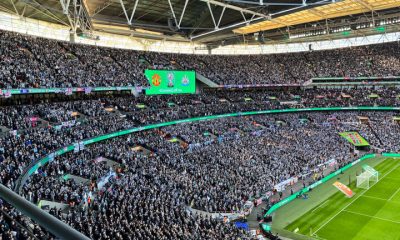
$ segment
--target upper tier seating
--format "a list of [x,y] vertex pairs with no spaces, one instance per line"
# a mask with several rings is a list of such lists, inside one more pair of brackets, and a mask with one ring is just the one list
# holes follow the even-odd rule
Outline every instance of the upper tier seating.
[[400,46],[397,42],[366,46],[313,52],[270,55],[252,55],[230,56],[174,54],[136,51],[107,48],[77,44],[27,36],[12,32],[0,31],[0,88],[76,87],[97,86],[148,86],[147,81],[144,76],[143,71],[148,68],[167,69],[189,69],[194,70],[219,84],[281,84],[302,83],[313,77],[360,77],[383,76],[400,76]]

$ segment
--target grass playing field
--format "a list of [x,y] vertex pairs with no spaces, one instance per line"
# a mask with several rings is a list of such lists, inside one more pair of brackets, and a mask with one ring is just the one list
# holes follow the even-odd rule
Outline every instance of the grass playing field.
[[[285,229],[292,232],[298,228],[298,234],[305,235],[317,239],[339,240],[356,239],[365,240],[369,239],[374,240],[400,240],[400,159],[391,158],[387,158],[374,167],[380,174],[378,183],[371,183],[371,187],[367,190],[356,188],[355,180],[350,184],[350,188],[356,193],[352,198],[348,198],[340,192],[337,192],[285,227]],[[327,186],[332,188],[334,186]]]

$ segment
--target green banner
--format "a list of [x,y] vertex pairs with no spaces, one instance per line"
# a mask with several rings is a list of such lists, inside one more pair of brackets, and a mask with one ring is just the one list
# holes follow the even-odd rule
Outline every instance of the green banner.
[[382,153],[382,156],[389,157],[391,157],[400,158],[400,154],[398,153]]
[[369,143],[357,132],[343,132],[338,134],[341,136],[351,143],[355,146],[360,147],[365,146],[369,146]]
[[149,70],[145,70],[145,75],[148,80],[150,84],[150,88],[146,90],[146,95],[167,94],[190,94],[195,93],[196,89],[195,84],[195,71],[183,71],[161,70],[151,70],[147,69]]

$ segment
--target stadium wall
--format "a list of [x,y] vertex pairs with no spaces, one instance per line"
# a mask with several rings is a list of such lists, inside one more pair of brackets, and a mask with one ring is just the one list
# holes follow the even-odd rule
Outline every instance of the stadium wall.
[[[252,45],[237,45],[221,46],[210,51],[212,55],[244,55],[273,54],[309,51],[309,45],[312,44],[314,50],[325,50],[338,48],[351,47],[397,41],[400,41],[400,32],[393,32],[367,36],[325,41],[318,41],[298,43],[278,44]],[[162,40],[157,41],[138,38],[104,33],[95,31],[94,35],[99,36],[101,40],[93,40],[76,37],[75,40],[77,43],[107,47],[147,51],[176,53],[187,54],[209,54],[205,45],[199,44],[192,42],[182,42]],[[65,41],[69,41],[70,37],[69,26],[56,24],[19,16],[0,11],[0,29],[41,37]]]

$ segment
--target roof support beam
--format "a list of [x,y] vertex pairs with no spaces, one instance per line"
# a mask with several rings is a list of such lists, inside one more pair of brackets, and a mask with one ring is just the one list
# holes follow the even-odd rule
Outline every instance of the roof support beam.
[[14,0],[9,0],[11,3],[14,9],[16,14],[19,16],[19,14],[18,10],[15,5]]
[[226,7],[223,7],[223,9],[220,16],[217,26],[219,27],[224,14]]
[[0,10],[1,10],[8,13],[13,14],[15,14],[15,12],[1,5],[0,6]]
[[128,25],[131,25],[131,22],[128,20],[130,19],[127,12],[125,8],[125,4],[124,4],[123,0],[119,0],[120,4],[122,8],[123,12],[124,13],[127,20]]
[[60,0],[60,3],[62,7],[63,11],[64,14],[67,15],[69,13],[68,8],[69,10],[70,0]]
[[213,30],[209,32],[202,33],[195,36],[193,36],[189,39],[193,40],[198,38],[204,36],[224,30],[229,29],[231,29],[242,25],[249,24],[254,21],[258,21],[263,19],[263,17],[258,17],[249,20],[245,22],[241,22],[230,25],[220,28]]
[[68,24],[63,21],[62,21],[58,18],[54,17],[54,16],[49,14],[45,11],[34,6],[29,4],[29,7],[37,11],[34,12],[34,13],[27,17],[30,17],[37,14],[42,14],[49,18],[50,18],[56,21],[57,22],[61,23],[66,26],[69,26],[69,24]]
[[[343,1],[341,0],[321,0],[317,2],[311,3],[307,3],[307,1],[303,0],[302,3],[298,4],[292,8],[284,10],[267,15],[256,12],[236,6],[220,2],[213,0],[200,0],[204,2],[209,2],[216,5],[221,6],[225,6],[233,10],[241,11],[245,13],[253,14],[258,17],[253,19],[253,18],[248,21],[239,22],[231,25],[208,32],[202,33],[198,35],[190,37],[194,39],[211,34],[224,30],[240,27],[244,25],[247,25],[255,21],[267,20],[276,22],[284,26],[288,27],[288,24],[284,22],[278,21],[272,18],[273,16],[282,14],[296,10],[299,10],[311,5],[325,5],[336,2]],[[247,3],[260,5],[260,3],[265,5],[266,4],[263,0],[257,1],[231,0],[227,0],[225,1],[240,3]]]
[[84,0],[72,0],[72,4],[71,5],[71,0],[59,0],[62,7],[63,12],[66,16],[69,22],[69,24],[73,32],[76,33],[77,29],[79,28],[83,30],[91,30],[92,28],[92,24],[89,15],[88,11],[83,1]]
[[[210,3],[215,5],[224,7],[224,9],[227,8],[240,12],[244,19],[245,24],[246,23],[248,22],[244,14],[245,13],[252,14],[253,18],[256,16],[258,16],[269,20],[275,22],[284,26],[288,26],[288,24],[283,22],[272,19],[270,15],[267,15],[253,11],[236,6],[228,4],[227,4],[213,0],[200,0],[207,3],[209,7],[210,8]],[[210,9],[210,11],[214,24],[216,27],[217,30],[219,27],[219,26],[215,24],[214,16],[213,15]],[[307,0],[303,0],[304,3]]]
[[86,4],[86,1],[84,0],[79,0],[81,1],[78,7],[80,8],[79,11],[80,13],[78,17],[80,22],[80,29],[92,31],[93,26],[91,20],[89,13],[89,9]]
[[[298,3],[282,2],[266,2],[263,0],[255,1],[237,0],[224,0],[227,2],[243,4],[255,5],[264,6],[306,6],[321,5],[323,4],[319,2],[311,3],[307,3],[307,0],[303,0],[302,3]],[[336,0],[332,0],[332,2],[336,1]],[[338,1],[340,0],[337,0]]]
[[40,4],[34,0],[27,2],[24,3],[32,8],[36,10],[42,14],[64,25],[69,26],[71,26],[65,22],[58,17],[54,14],[51,12],[55,10],[47,6],[43,6],[45,5]]
[[186,0],[184,6],[183,11],[182,11],[178,25],[178,28],[180,28],[184,14],[185,14],[186,8],[189,1],[190,0]]
[[96,8],[93,12],[94,13],[90,13],[91,17],[93,17],[105,9],[113,3],[113,0],[108,0],[106,1],[101,5]]
[[78,16],[80,16],[82,12],[82,7],[78,7],[77,2],[77,0],[73,0],[74,6],[73,4],[74,8],[73,10],[74,14],[74,31],[75,33],[78,27],[79,22],[80,24],[79,20],[80,20]]
[[126,8],[125,9],[125,5],[123,1],[124,0],[119,0],[121,7],[126,18],[127,22],[128,25],[132,25],[133,18],[136,11],[139,0],[136,0],[135,3],[134,7],[131,14],[129,15]]
[[70,0],[60,0],[60,3],[62,7],[64,15],[66,15],[68,20],[71,27],[74,31],[74,32],[77,30],[74,30],[74,25],[69,13],[69,10]]
[[132,11],[132,13],[130,17],[129,21],[132,25],[133,18],[136,11],[139,0],[136,0],[135,3],[134,7]]
[[247,20],[245,16],[242,11],[240,12],[244,20],[244,21],[248,21]]
[[[225,11],[227,7],[228,6],[223,6],[223,7],[222,11],[218,20],[218,22],[216,22],[216,20],[212,10],[211,5],[209,1],[206,2],[207,5],[212,19],[215,27],[215,29],[219,29],[220,25],[221,22],[224,15]],[[244,19],[244,21],[247,21],[242,11],[241,13]],[[218,4],[215,6],[219,6]]]
[[214,16],[214,14],[213,13],[209,2],[207,2],[207,5],[210,12],[211,17],[215,27],[215,29],[218,29]]
[[[189,35],[192,35],[196,30],[200,29],[200,25],[208,18],[208,12],[209,12],[207,7],[205,6],[201,9],[203,9],[196,21],[193,25],[193,28]],[[217,7],[213,5],[212,8],[212,9]]]
[[25,4],[21,14],[21,16],[22,18],[25,14],[26,8],[26,4]]
[[207,4],[211,3],[211,4],[223,7],[227,7],[226,8],[242,12],[244,13],[253,14],[256,16],[262,17],[266,19],[267,19],[271,18],[267,15],[250,10],[233,5],[227,4],[213,0],[200,0],[202,1],[207,3]]
[[[232,28],[246,24],[250,24],[251,22],[258,21],[264,19],[271,19],[271,16],[270,16],[253,11],[236,6],[228,4],[227,4],[213,0],[200,0],[206,3],[209,9],[215,28],[213,31],[202,33],[198,35],[194,36],[191,37],[191,40],[207,35],[220,31]],[[244,21],[220,28],[220,24],[225,11],[227,8],[232,10],[239,11],[242,15],[244,19]],[[217,6],[223,7],[223,9],[217,25],[211,9],[211,5],[210,4]],[[244,13],[247,13],[252,15],[251,19],[247,20],[245,16],[244,17]],[[259,16],[256,19],[255,16]]]
[[173,16],[174,22],[175,20],[175,25],[178,26],[178,24],[175,13],[173,9],[173,7],[171,1],[172,0],[168,0],[169,5]]

